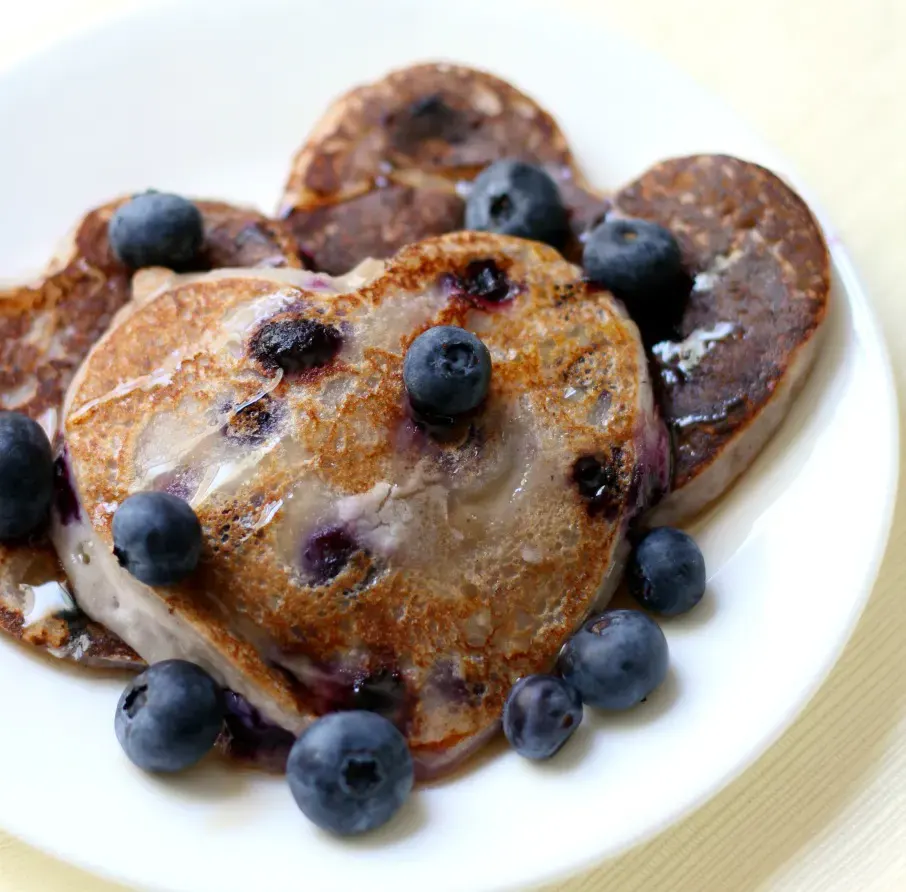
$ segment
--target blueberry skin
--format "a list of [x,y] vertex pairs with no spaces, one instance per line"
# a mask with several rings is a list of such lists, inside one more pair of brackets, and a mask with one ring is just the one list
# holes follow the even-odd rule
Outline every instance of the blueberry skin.
[[666,291],[673,291],[684,278],[682,255],[676,239],[669,230],[653,222],[634,219],[614,219],[605,221],[592,230],[588,237],[583,250],[583,265],[589,279],[605,288],[624,301],[632,312],[652,303]]
[[472,333],[454,326],[438,326],[429,329],[415,339],[406,353],[403,371],[405,385],[414,408],[432,415],[455,416],[473,410],[482,403],[488,392],[492,368],[490,353],[482,341]]
[[47,517],[53,494],[53,456],[50,442],[42,427],[27,416],[15,412],[1,411],[0,416],[0,540],[18,539],[35,531]]
[[287,764],[287,777],[291,792],[300,810],[320,828],[345,836],[363,833],[385,824],[401,807],[411,791],[414,780],[413,762],[404,737],[388,720],[372,712],[349,711],[329,714],[319,719],[303,732],[294,745]]
[[512,688],[506,702],[503,713],[503,728],[505,736],[517,753],[524,757],[535,760],[549,759],[561,748],[577,729],[583,718],[582,701],[577,690],[561,678],[547,675],[532,675],[520,679]]
[[704,594],[706,585],[706,570],[704,558],[696,543],[688,534],[674,528],[664,527],[650,531],[635,547],[627,568],[627,582],[631,594],[644,608],[660,614],[670,616],[685,613],[697,605]]
[[632,610],[612,610],[587,621],[562,649],[559,662],[559,669],[564,679],[574,686],[585,704],[603,709],[622,710],[636,705],[661,684],[666,676],[669,661],[667,641],[657,623],[644,613]]
[[130,682],[120,698],[115,715],[115,730],[118,741],[129,759],[142,770],[157,773],[179,772],[197,763],[212,749],[222,728],[224,713],[223,693],[211,676],[195,664],[179,660],[169,660],[154,664]]
[[504,159],[490,164],[474,181],[466,203],[465,224],[467,230],[484,231],[519,237],[546,243],[556,247],[562,246],[568,231],[568,215],[555,182],[542,168],[518,160]]
[[191,201],[177,195],[149,191],[134,197],[116,210],[109,224],[108,239],[114,255],[125,265],[135,269],[154,266],[162,266],[177,270],[188,268],[197,258],[204,242],[204,226],[201,212]]
[[112,525],[115,557],[128,572],[147,585],[162,586],[177,583],[193,572],[200,559],[202,544],[202,530],[197,517],[187,502],[166,492],[140,492],[124,500],[115,512]]

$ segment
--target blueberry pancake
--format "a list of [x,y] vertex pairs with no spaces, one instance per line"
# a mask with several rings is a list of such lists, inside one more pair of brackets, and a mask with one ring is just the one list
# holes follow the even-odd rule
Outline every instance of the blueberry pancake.
[[824,329],[830,290],[829,256],[820,228],[803,200],[775,175],[760,166],[727,156],[703,155],[669,160],[655,166],[614,196],[614,216],[649,220],[670,230],[678,242],[690,292],[674,334],[653,344],[651,354],[656,395],[673,439],[674,462],[672,492],[649,517],[653,524],[669,524],[689,518],[726,491],[752,461],[782,421],[814,362]]
[[335,275],[345,272],[367,257],[387,258],[406,244],[463,228],[464,199],[472,181],[489,163],[512,157],[545,167],[557,183],[571,215],[572,232],[562,247],[570,260],[579,257],[577,234],[604,213],[605,201],[591,192],[577,168],[563,133],[550,115],[513,86],[485,72],[449,64],[423,64],[396,71],[377,82],[355,89],[332,104],[294,160],[284,194],[281,212],[316,268]]
[[[51,438],[56,434],[64,394],[82,360],[120,309],[130,301],[130,271],[113,256],[108,241],[108,224],[120,201],[90,211],[77,226],[67,245],[38,283],[0,290],[0,408],[18,411],[39,420]],[[132,649],[77,610],[65,586],[65,578],[51,544],[39,533],[30,540],[17,543],[0,543],[0,628],[22,641],[45,648],[55,655],[91,664],[118,665],[141,662]],[[228,266],[301,266],[294,244],[280,224],[252,211],[217,202],[198,202],[204,222],[204,241],[196,264],[201,268]]]
[[[667,433],[655,414],[645,355],[635,327],[605,291],[588,287],[578,270],[548,246],[491,234],[456,233],[411,245],[387,262],[369,261],[343,278],[295,270],[228,272],[176,278],[118,323],[93,350],[67,393],[64,429],[67,483],[59,493],[52,534],[81,607],[151,662],[180,656],[206,668],[255,719],[297,734],[317,714],[360,706],[390,717],[405,732],[422,777],[448,770],[495,732],[510,685],[524,674],[551,669],[561,645],[593,608],[606,602],[620,574],[627,526],[667,482]],[[165,588],[150,587],[128,572],[129,548],[120,542],[113,553],[113,516],[123,501],[139,491],[165,491],[188,501],[202,524],[201,560],[192,576]],[[463,371],[466,391],[441,390],[428,372],[442,358]]]

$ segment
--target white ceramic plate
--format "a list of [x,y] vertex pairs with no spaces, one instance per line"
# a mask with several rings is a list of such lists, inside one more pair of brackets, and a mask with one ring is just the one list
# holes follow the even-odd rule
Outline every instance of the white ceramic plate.
[[[896,484],[897,429],[891,378],[881,336],[854,271],[828,223],[837,280],[830,336],[815,373],[785,426],[740,485],[695,530],[708,560],[710,594],[696,614],[666,624],[675,669],[669,683],[641,709],[617,718],[588,717],[573,745],[549,766],[532,766],[499,748],[458,776],[419,791],[393,826],[357,843],[339,843],[314,830],[296,811],[282,782],[213,763],[172,782],[146,778],[128,765],[113,736],[113,708],[122,682],[56,666],[4,640],[0,644],[4,717],[0,756],[4,769],[0,824],[46,850],[136,886],[191,892],[271,889],[472,892],[523,887],[591,864],[654,834],[709,797],[767,748],[806,703],[837,657],[870,591],[885,543]],[[594,182],[616,186],[659,158],[694,151],[727,151],[764,162],[789,175],[786,165],[721,106],[682,76],[591,23],[519,2],[391,0],[258,0],[252,5],[205,0],[157,8],[122,19],[44,54],[0,77],[0,271],[7,277],[43,265],[57,238],[89,207],[113,195],[150,186],[245,201],[274,209],[292,151],[337,92],[412,60],[445,57],[490,67],[535,95],[558,116]]]

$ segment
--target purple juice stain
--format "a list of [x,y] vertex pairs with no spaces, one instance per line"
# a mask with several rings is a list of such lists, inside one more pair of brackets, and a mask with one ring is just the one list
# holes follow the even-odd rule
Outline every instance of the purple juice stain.
[[406,689],[402,674],[397,670],[382,669],[356,678],[351,685],[351,694],[348,709],[374,711],[395,723],[401,721],[406,699]]
[[331,526],[317,530],[309,538],[302,553],[302,565],[311,578],[314,584],[322,585],[328,582],[339,574],[358,547],[346,528],[342,526]]
[[253,336],[250,345],[251,355],[264,367],[273,370],[279,368],[288,374],[302,373],[325,365],[335,358],[342,344],[342,336],[337,328],[311,319],[301,318],[283,319],[264,323]]
[[295,741],[293,734],[263,717],[244,697],[228,689],[224,693],[225,708],[224,721],[224,737],[226,748],[229,754],[241,760],[250,762],[266,770],[284,772],[289,753]]
[[177,468],[159,475],[153,480],[152,487],[155,491],[163,491],[182,499],[189,501],[196,491],[202,475],[202,469],[183,466],[178,466]]
[[459,674],[451,663],[446,660],[441,660],[435,665],[430,677],[430,685],[446,699],[450,702],[458,704],[479,703],[486,693],[486,685],[482,682],[469,682]]
[[222,430],[226,438],[240,445],[256,448],[262,445],[279,430],[280,422],[285,414],[283,404],[266,395],[236,412]]
[[80,520],[81,514],[78,500],[73,483],[68,458],[68,449],[64,449],[54,462],[54,504],[62,524],[66,525]]

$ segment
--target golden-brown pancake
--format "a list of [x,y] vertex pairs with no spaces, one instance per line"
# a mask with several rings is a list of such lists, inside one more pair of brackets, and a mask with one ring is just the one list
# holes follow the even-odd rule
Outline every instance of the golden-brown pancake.
[[[88,212],[75,229],[66,245],[41,279],[32,284],[0,289],[0,408],[23,412],[39,421],[52,439],[55,435],[65,393],[78,366],[117,313],[130,300],[130,273],[110,252],[106,227],[121,199]],[[65,587],[65,577],[51,545],[43,534],[36,534],[29,542],[0,544],[0,628],[21,641],[46,648],[51,653],[90,664],[117,665],[141,663],[130,647],[74,609]],[[302,265],[293,240],[281,224],[251,210],[213,201],[199,201],[205,224],[205,238],[199,268],[230,266],[296,267]]]
[[366,257],[387,258],[404,245],[463,228],[464,198],[471,182],[489,163],[508,157],[543,165],[558,183],[572,217],[573,237],[564,250],[569,259],[579,259],[578,235],[605,211],[607,202],[589,188],[578,169],[563,133],[550,115],[516,87],[488,73],[459,65],[438,63],[416,65],[393,72],[376,83],[358,87],[337,100],[324,115],[294,159],[280,211],[317,268],[333,274],[344,273]]
[[[667,480],[666,435],[655,414],[644,354],[635,327],[606,292],[588,287],[576,268],[547,246],[498,236],[460,232],[407,247],[386,265],[372,261],[343,279],[296,271],[229,273],[177,279],[120,321],[90,354],[67,396],[65,437],[72,488],[61,492],[52,532],[81,606],[151,661],[178,656],[200,663],[271,721],[297,733],[313,716],[334,709],[364,706],[389,714],[405,732],[423,776],[450,767],[494,732],[511,682],[527,673],[550,669],[564,640],[594,607],[604,604],[617,577],[628,524]],[[190,581],[166,590],[145,587],[119,567],[111,552],[111,520],[118,504],[134,491],[164,489],[189,500],[202,522],[205,540],[202,563]],[[494,367],[488,399],[471,417],[453,426],[434,429],[412,415],[401,376],[404,353],[416,335],[436,324],[462,325],[479,335],[490,349]],[[284,371],[268,348],[277,333],[307,343],[323,363],[304,371]]]
[[655,221],[671,230],[678,239],[693,286],[674,339],[655,344],[651,351],[658,401],[673,438],[674,458],[672,492],[649,517],[649,523],[675,523],[689,518],[726,491],[752,461],[783,420],[815,360],[825,326],[830,290],[829,254],[820,228],[803,200],[777,176],[758,165],[727,156],[703,155],[663,161],[614,196],[616,214]]

